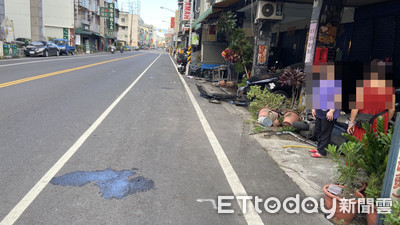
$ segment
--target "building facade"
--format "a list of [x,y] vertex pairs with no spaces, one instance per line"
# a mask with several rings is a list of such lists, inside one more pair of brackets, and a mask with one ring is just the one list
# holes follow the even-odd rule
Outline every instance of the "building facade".
[[71,31],[74,27],[74,0],[43,0],[43,14],[44,36],[46,39],[53,38],[60,38],[71,39]]
[[129,44],[129,13],[127,12],[122,12],[121,10],[120,14],[119,21],[118,42],[125,44],[123,45],[127,45],[128,42]]
[[16,38],[20,37],[32,39],[31,20],[31,6],[30,1],[22,0],[4,0],[4,11],[5,17],[12,21],[13,27],[13,34],[7,37],[6,41],[10,42],[14,40],[14,36]]

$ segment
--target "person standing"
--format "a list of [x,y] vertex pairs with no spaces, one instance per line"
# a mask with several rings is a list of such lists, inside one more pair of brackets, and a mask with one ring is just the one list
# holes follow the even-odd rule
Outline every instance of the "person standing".
[[[370,72],[364,74],[364,80],[360,81],[362,83],[362,87],[357,87],[356,92],[356,102],[352,104],[351,111],[347,133],[351,134],[361,141],[365,130],[361,127],[356,126],[356,118],[357,114],[361,113],[373,115],[383,115],[385,123],[385,133],[388,129],[388,124],[394,115],[395,111],[395,97],[393,85],[393,80],[386,80],[386,72],[392,72],[391,63],[387,64],[376,59],[371,62],[370,68]],[[376,131],[376,125],[377,121],[375,117],[371,126],[374,131]]]
[[326,149],[331,139],[331,134],[335,123],[337,119],[340,115],[340,109],[332,109],[328,110],[318,109],[312,109],[312,114],[315,119],[316,119],[315,128],[315,132],[317,139],[317,149],[310,149],[311,157],[317,158],[321,158],[326,157],[327,153]]

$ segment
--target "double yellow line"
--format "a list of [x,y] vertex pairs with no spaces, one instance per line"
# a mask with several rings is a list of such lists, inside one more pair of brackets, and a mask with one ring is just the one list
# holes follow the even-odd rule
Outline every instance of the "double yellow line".
[[145,54],[146,53],[120,58],[104,61],[87,65],[73,68],[44,74],[30,77],[12,81],[0,84],[0,88],[6,87],[22,83],[35,80],[52,76],[65,73],[79,70],[92,67],[95,66],[108,63],[131,58]]

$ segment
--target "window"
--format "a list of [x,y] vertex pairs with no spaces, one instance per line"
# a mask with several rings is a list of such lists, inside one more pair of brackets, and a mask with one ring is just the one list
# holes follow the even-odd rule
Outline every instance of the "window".
[[125,18],[121,18],[121,22],[125,23],[123,22],[125,22]]

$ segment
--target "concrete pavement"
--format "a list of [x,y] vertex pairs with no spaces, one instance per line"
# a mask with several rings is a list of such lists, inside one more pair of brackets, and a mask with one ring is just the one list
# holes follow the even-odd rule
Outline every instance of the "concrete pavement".
[[[91,175],[104,172],[108,167],[115,171],[134,171],[136,175],[154,181],[154,188],[143,192],[132,193],[121,199],[104,197],[104,193],[95,182],[100,182],[98,177],[92,182],[69,186],[62,186],[48,183],[21,213],[15,224],[243,224],[250,223],[247,215],[243,215],[237,201],[231,201],[234,214],[218,214],[211,203],[198,201],[202,199],[217,199],[217,195],[232,195],[240,183],[249,196],[286,198],[298,194],[304,199],[304,193],[281,169],[254,139],[248,136],[251,127],[243,120],[243,116],[224,104],[218,106],[209,104],[208,100],[200,97],[192,80],[186,80],[193,99],[187,92],[168,55],[163,52],[136,53],[127,53],[95,57],[32,63],[4,66],[0,71],[1,83],[83,66],[138,54],[134,57],[114,61],[0,88],[0,143],[0,174],[2,189],[0,196],[0,220],[4,219],[21,200],[63,155],[70,150],[91,127],[96,126],[71,157],[56,172],[55,177],[61,177],[78,172]],[[282,212],[273,214],[264,212],[258,215],[263,224],[322,224],[328,222],[319,214],[289,214]],[[221,163],[220,154],[225,155],[231,165],[231,170]],[[119,100],[98,125],[96,122],[117,99]],[[213,133],[221,148],[216,150],[217,144],[210,139]],[[232,181],[230,177],[233,170],[239,180]],[[204,118],[198,116],[199,109],[203,112]],[[59,59],[52,56],[46,60]],[[209,128],[205,129],[204,124],[208,124]]]

